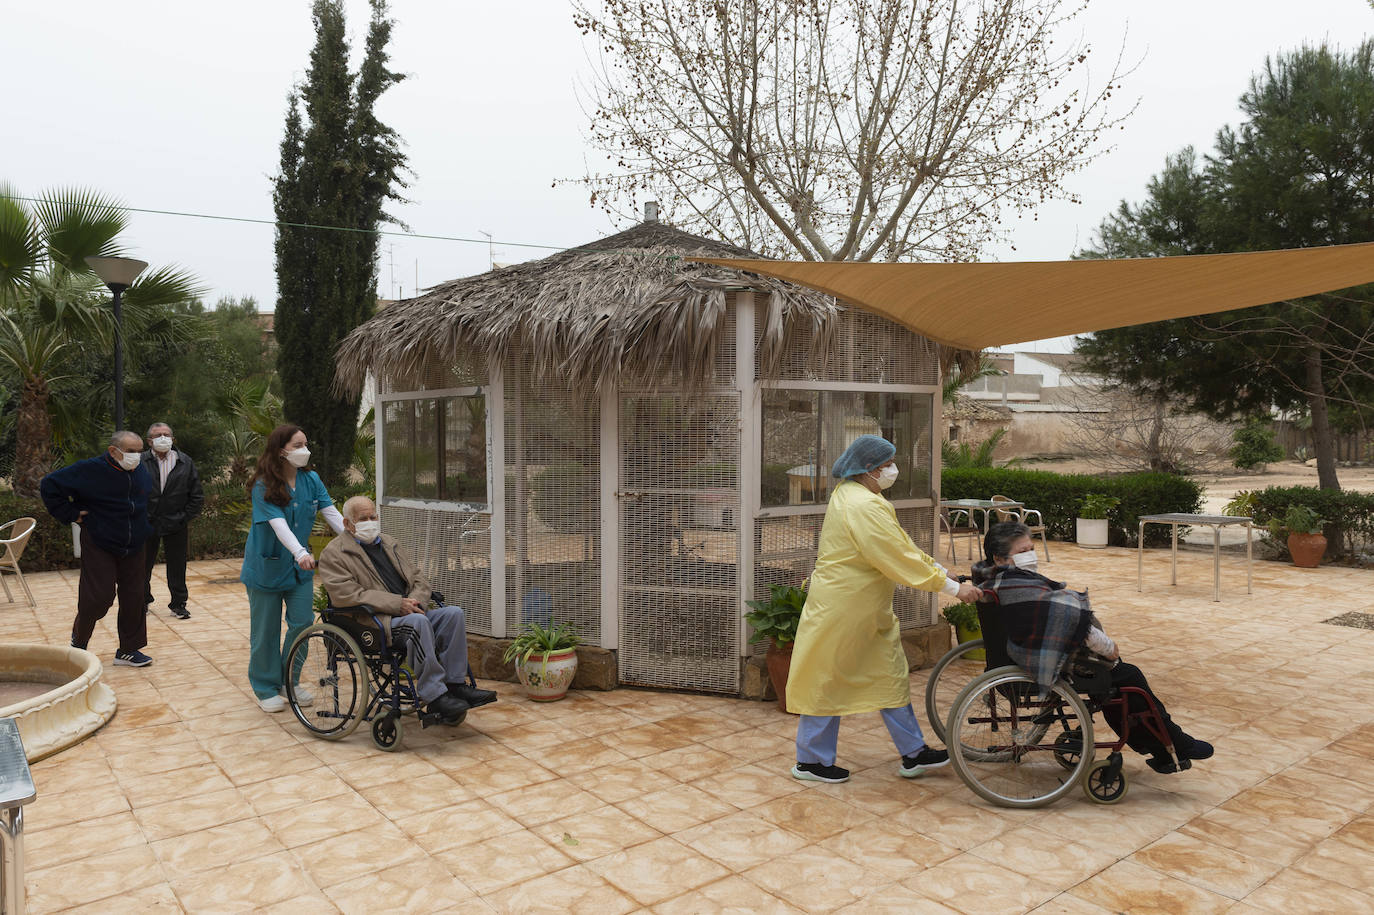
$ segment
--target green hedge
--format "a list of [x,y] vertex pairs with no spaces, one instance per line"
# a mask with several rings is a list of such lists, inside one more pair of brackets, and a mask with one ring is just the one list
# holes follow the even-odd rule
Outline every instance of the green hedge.
[[[1122,501],[1109,520],[1110,542],[1115,545],[1134,544],[1140,515],[1170,512],[1197,513],[1202,506],[1202,486],[1195,481],[1177,475],[1149,472],[1107,477],[1002,468],[951,468],[943,471],[941,497],[947,499],[971,498],[986,499],[997,493],[1016,500],[1040,512],[1051,538],[1067,541],[1076,540],[1075,524],[1081,499],[1090,492],[1117,497]],[[1146,544],[1163,544],[1169,542],[1169,528],[1151,524],[1146,531]]]
[[[1248,510],[1258,527],[1264,528],[1272,518],[1281,520],[1290,505],[1301,505],[1311,508],[1327,525],[1325,533],[1328,539],[1327,554],[1333,557],[1374,547],[1374,494],[1300,486],[1290,487],[1271,487],[1252,493],[1252,508]],[[1287,557],[1286,543],[1274,541],[1274,545]]]

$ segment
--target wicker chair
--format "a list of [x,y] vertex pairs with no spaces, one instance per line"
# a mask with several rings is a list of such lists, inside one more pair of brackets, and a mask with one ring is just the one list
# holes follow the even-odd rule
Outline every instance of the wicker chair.
[[9,533],[8,539],[0,539],[0,547],[4,548],[0,556],[0,582],[3,586],[8,603],[14,601],[9,585],[4,576],[4,572],[14,572],[27,598],[30,607],[36,607],[36,603],[20,568],[19,560],[32,533],[36,526],[36,520],[31,517],[23,517],[0,526],[0,538],[4,538],[7,528]]
[[[1030,529],[1032,540],[1036,534],[1039,534],[1045,554],[1047,564],[1050,560],[1046,530],[1041,513],[1037,510],[1026,508],[1018,509],[1012,508],[1007,509],[993,509],[998,522],[1011,521],[1022,523]],[[1015,502],[1005,495],[996,494],[991,497],[994,502]],[[1034,521],[1027,520],[1034,515]]]

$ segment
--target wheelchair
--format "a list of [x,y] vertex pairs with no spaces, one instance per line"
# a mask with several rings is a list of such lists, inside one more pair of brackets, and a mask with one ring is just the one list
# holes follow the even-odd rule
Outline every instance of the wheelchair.
[[[289,647],[285,661],[287,700],[296,719],[318,738],[337,741],[351,734],[362,721],[370,722],[373,742],[381,750],[393,752],[399,749],[403,738],[403,715],[416,714],[422,728],[441,722],[440,716],[426,712],[416,690],[415,675],[407,666],[406,645],[389,637],[386,619],[365,605],[342,608],[330,606],[320,612],[320,620],[299,634]],[[466,710],[455,718],[442,721],[455,727],[466,719]],[[439,606],[445,602],[442,593],[433,592],[430,599]],[[476,686],[469,666],[466,681]]]
[[[1112,686],[1109,666],[1078,662],[1043,696],[1034,680],[1007,656],[1005,631],[995,601],[979,602],[978,613],[984,638],[957,645],[938,661],[928,680],[925,694],[928,719],[949,751],[954,770],[973,793],[994,804],[1014,808],[1036,808],[1055,802],[1079,786],[1095,803],[1114,804],[1126,797],[1128,786],[1121,752],[1133,728],[1144,727],[1169,750],[1179,771],[1192,766],[1174,747],[1156,702],[1144,689]],[[1119,718],[1122,732],[1111,740],[1095,740],[1093,718],[1101,712]],[[1128,703],[1134,695],[1144,700],[1144,709],[1132,712]],[[1106,758],[1095,759],[1097,750],[1107,750]]]

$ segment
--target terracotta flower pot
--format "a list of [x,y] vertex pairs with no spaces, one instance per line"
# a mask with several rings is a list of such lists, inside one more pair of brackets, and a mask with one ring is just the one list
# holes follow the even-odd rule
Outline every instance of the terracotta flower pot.
[[782,646],[775,640],[770,638],[770,645],[766,652],[765,659],[771,682],[777,696],[777,702],[779,709],[785,713],[789,711],[786,704],[786,690],[789,673],[793,647],[793,643],[789,642]]
[[1318,567],[1325,551],[1327,541],[1323,534],[1290,533],[1287,539],[1287,543],[1294,565],[1305,568],[1314,568]]
[[527,697],[534,701],[554,701],[564,697],[576,673],[578,660],[575,647],[545,653],[537,652],[524,662],[516,665],[517,677],[526,691]]

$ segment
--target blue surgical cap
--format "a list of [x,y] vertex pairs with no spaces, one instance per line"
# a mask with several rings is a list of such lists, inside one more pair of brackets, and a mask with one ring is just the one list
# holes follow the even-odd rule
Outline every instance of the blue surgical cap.
[[892,459],[897,451],[895,445],[880,436],[869,434],[864,434],[855,439],[837,459],[832,468],[832,477],[845,478],[870,471]]

